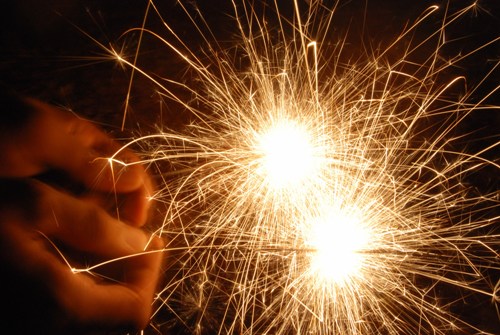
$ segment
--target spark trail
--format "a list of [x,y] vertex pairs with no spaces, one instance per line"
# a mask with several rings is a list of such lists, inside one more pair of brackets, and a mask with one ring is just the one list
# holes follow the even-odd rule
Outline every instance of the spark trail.
[[[498,172],[498,163],[485,158],[499,146],[498,140],[475,152],[454,149],[462,141],[455,131],[472,113],[498,113],[498,107],[488,103],[498,86],[472,101],[482,82],[455,99],[450,92],[468,86],[466,77],[447,78],[446,73],[466,58],[499,41],[499,37],[448,61],[441,58],[448,27],[479,8],[476,2],[455,11],[430,5],[382,50],[366,51],[357,60],[341,61],[348,36],[336,36],[337,43],[330,43],[337,4],[329,7],[319,1],[294,1],[288,17],[278,3],[265,4],[234,0],[231,10],[239,41],[228,47],[218,40],[197,6],[178,3],[204,42],[203,52],[187,43],[163,18],[161,10],[150,0],[144,26],[130,31],[139,31],[141,38],[153,37],[182,60],[195,80],[191,83],[163,79],[139,67],[137,61],[108,50],[118,61],[155,83],[162,98],[180,104],[193,120],[180,131],[160,131],[131,140],[129,146],[141,148],[144,160],[159,179],[158,190],[153,199],[161,209],[163,221],[155,233],[168,236],[171,243],[166,249],[172,259],[163,288],[158,293],[151,329],[199,334],[428,334],[470,333],[484,331],[451,311],[465,296],[476,293],[491,301],[491,309],[498,305],[499,237],[498,224],[498,190],[475,193],[467,184],[468,177],[485,168]],[[417,37],[418,28],[439,17],[441,27],[422,38]],[[162,30],[148,28],[147,21],[153,17],[162,20]],[[496,73],[499,62],[495,60],[485,78]],[[179,88],[190,94],[188,100],[176,93]],[[400,53],[394,61],[390,57],[394,52]]]

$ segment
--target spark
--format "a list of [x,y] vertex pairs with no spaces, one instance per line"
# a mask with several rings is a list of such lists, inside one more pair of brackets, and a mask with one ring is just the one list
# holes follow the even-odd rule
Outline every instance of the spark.
[[[469,177],[482,169],[492,169],[498,174],[499,165],[485,157],[498,148],[499,140],[473,153],[454,149],[462,139],[454,132],[473,113],[498,112],[499,107],[486,104],[499,86],[472,102],[471,98],[480,88],[466,88],[464,76],[443,79],[452,67],[491,44],[498,43],[499,37],[448,61],[440,58],[448,27],[468,13],[477,11],[476,3],[451,12],[445,9],[439,29],[421,39],[411,36],[432,17],[439,16],[440,7],[432,5],[402,31],[385,49],[365,53],[359,60],[340,61],[348,35],[337,44],[327,45],[337,4],[330,8],[320,1],[309,1],[307,7],[294,0],[292,17],[285,17],[277,3],[264,16],[255,2],[231,1],[240,42],[229,46],[218,40],[198,7],[191,10],[181,1],[178,5],[206,44],[204,52],[192,49],[164,18],[154,1],[150,1],[143,24],[139,29],[141,41],[153,36],[182,61],[196,79],[193,84],[163,78],[140,68],[139,49],[132,61],[114,54],[118,61],[131,67],[133,78],[143,75],[156,85],[161,98],[181,106],[193,121],[180,131],[159,129],[157,133],[137,137],[126,145],[140,148],[144,161],[158,178],[158,190],[151,198],[161,209],[162,221],[155,233],[168,236],[170,243],[166,248],[173,261],[166,270],[164,287],[158,292],[152,327],[160,331],[176,330],[199,334],[445,334],[456,331],[488,333],[453,313],[451,307],[459,303],[440,296],[441,291],[454,290],[463,300],[470,293],[482,295],[498,305],[498,284],[487,275],[500,270],[498,220],[498,190],[478,193],[466,185]],[[154,30],[147,25],[151,15],[161,20],[164,32]],[[450,92],[463,86],[469,91],[454,100]],[[499,64],[497,60],[485,77],[492,76]],[[397,51],[401,54],[393,61],[389,55]]]
[[313,275],[322,277],[326,280],[331,280],[337,283],[341,283],[350,279],[349,277],[357,273],[363,265],[363,256],[360,252],[366,248],[370,241],[370,235],[367,227],[363,227],[360,219],[353,213],[342,213],[342,211],[332,209],[329,211],[325,211],[326,217],[314,219],[309,225],[310,232],[304,234],[306,241],[310,242],[311,248],[317,252],[312,254],[311,265]]
[[315,166],[314,148],[311,143],[310,137],[305,129],[301,129],[300,125],[280,120],[280,124],[272,125],[269,129],[259,136],[256,151],[262,153],[262,167],[257,169],[257,174],[262,169],[266,177],[267,183],[278,189],[294,183],[299,183],[311,175],[316,175]]

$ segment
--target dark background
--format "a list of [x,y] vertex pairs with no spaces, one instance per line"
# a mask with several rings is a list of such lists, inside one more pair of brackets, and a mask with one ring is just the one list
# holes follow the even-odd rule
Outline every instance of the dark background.
[[[125,132],[120,130],[130,75],[129,69],[121,67],[104,52],[96,42],[122,50],[130,58],[134,55],[138,34],[133,32],[123,35],[127,29],[141,26],[147,0],[45,0],[8,0],[2,2],[0,41],[0,83],[21,93],[69,108],[99,123],[118,137],[149,133],[163,127],[179,129],[188,119],[180,106],[172,102],[162,103],[156,92],[157,88],[149,81],[137,75],[132,92],[130,113],[127,117]],[[332,34],[342,36],[348,32],[349,39],[346,48],[353,56],[365,45],[383,49],[401,31],[407,22],[413,22],[429,5],[437,3],[444,7],[460,8],[470,2],[458,0],[448,4],[444,1],[353,0],[343,1],[334,20]],[[442,57],[450,57],[458,53],[464,54],[499,35],[500,2],[496,0],[478,1],[483,10],[465,15],[458,23],[448,29],[448,40],[455,41],[443,49]],[[141,66],[152,73],[188,83],[190,78],[181,60],[159,44],[146,39],[141,51]],[[475,132],[464,139],[464,148],[475,151],[499,141],[500,113],[492,109],[487,113],[471,116],[458,130],[464,133]],[[448,70],[446,76],[467,75],[467,87],[472,87],[483,79],[485,74],[499,59],[500,52],[498,41]],[[224,14],[232,12],[228,1],[200,1],[200,7],[221,43],[230,43],[234,35],[233,21]],[[457,313],[476,326],[496,332],[500,326],[493,304],[481,297],[471,297]],[[194,51],[201,43],[190,22],[185,19],[175,1],[158,1],[165,19],[171,24]],[[490,191],[498,188],[498,172],[493,170],[471,177],[477,188]],[[475,101],[498,85],[498,69],[470,99]],[[417,31],[424,37],[439,28],[440,20],[438,15],[434,21],[430,20]],[[498,93],[487,100],[489,104],[500,105]],[[484,157],[498,161],[499,152],[491,151]],[[402,50],[395,49],[388,57],[397,57]],[[152,21],[151,26],[161,30],[161,23]],[[498,278],[491,278],[492,283],[498,282]],[[459,90],[457,96],[463,93]]]
[[[6,0],[2,2],[0,41],[0,81],[9,87],[73,109],[96,120],[108,120],[111,127],[120,124],[130,73],[129,69],[123,69],[100,48],[95,41],[122,51],[132,60],[135,51],[138,33],[123,34],[128,28],[140,27],[147,4],[146,0],[121,1],[117,0],[48,0],[43,2],[35,0]],[[454,0],[449,4],[445,1],[352,0],[340,2],[332,27],[332,40],[348,34],[347,44],[344,48],[343,57],[355,59],[357,53],[368,45],[372,49],[383,49],[402,31],[404,26],[416,20],[425,9],[434,4],[441,5],[441,11],[426,21],[415,33],[421,37],[434,32],[441,24],[441,15],[448,6],[451,12],[471,2],[467,0]],[[499,35],[500,2],[493,0],[478,1],[481,9],[476,13],[467,14],[455,24],[447,29],[447,40],[453,42],[442,49],[441,56],[450,58],[459,53],[464,54]],[[141,50],[142,67],[161,76],[187,81],[184,77],[185,65],[173,53],[151,40],[145,41]],[[468,87],[473,87],[499,58],[499,47],[496,43],[446,71],[450,78],[455,75],[467,75]],[[199,7],[219,40],[231,42],[236,32],[232,20],[226,13],[233,13],[229,1],[199,1]],[[201,44],[201,40],[174,0],[157,1],[164,18],[194,51]],[[141,119],[146,114],[158,116],[160,110],[153,85],[137,76],[139,82],[132,92],[131,100],[133,109],[137,110],[128,124],[129,129],[137,126],[134,115]],[[477,97],[498,84],[498,75],[490,75]],[[280,0],[280,8],[285,14],[292,13],[290,1]],[[165,32],[160,23],[150,19],[150,27]],[[387,56],[397,59],[402,48],[396,48]],[[496,123],[499,119],[488,119],[481,127]],[[498,102],[498,94],[489,99],[493,103]],[[324,0],[327,5],[333,0]]]

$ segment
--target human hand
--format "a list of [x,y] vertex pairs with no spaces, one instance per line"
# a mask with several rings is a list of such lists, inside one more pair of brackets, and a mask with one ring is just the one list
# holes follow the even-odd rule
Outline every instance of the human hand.
[[[163,243],[158,237],[150,238],[141,227],[146,223],[149,204],[148,197],[153,191],[151,180],[133,153],[128,150],[119,150],[120,146],[94,125],[71,114],[35,100],[26,100],[26,108],[30,109],[28,120],[18,129],[3,129],[0,138],[1,161],[0,170],[0,257],[6,283],[16,286],[26,283],[39,287],[41,310],[36,306],[32,312],[40,315],[27,315],[26,311],[38,298],[29,296],[17,306],[15,301],[10,302],[7,322],[13,329],[59,332],[82,330],[141,329],[149,322],[152,302],[159,274]],[[26,292],[31,292],[30,287],[11,287],[7,293],[9,299],[17,299]],[[115,259],[108,265],[88,269],[89,264],[100,264]],[[12,305],[19,307],[20,311],[12,310]],[[109,160],[117,151],[118,155]]]

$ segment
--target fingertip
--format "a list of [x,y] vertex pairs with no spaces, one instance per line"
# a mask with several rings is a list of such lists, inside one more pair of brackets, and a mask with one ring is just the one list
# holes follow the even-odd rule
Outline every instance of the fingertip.
[[[120,193],[124,193],[131,192],[139,188],[145,183],[146,175],[142,167],[135,164],[129,164],[112,157],[96,156],[91,158],[86,171],[82,171],[82,175],[89,178],[84,182],[91,187],[103,191],[114,191]],[[81,167],[85,169],[85,165]]]
[[[116,152],[109,160],[109,162],[116,184],[117,191],[122,192],[131,192],[148,184],[149,177],[138,155],[127,148],[122,147],[114,151]],[[115,142],[117,146],[119,145]]]
[[118,205],[120,217],[120,221],[121,220],[134,227],[141,227],[145,225],[148,219],[149,209],[149,201],[142,189],[135,192],[124,194],[118,196],[119,205]]
[[125,242],[131,249],[132,253],[144,251],[148,245],[148,238],[145,232],[137,228],[125,225],[124,226],[124,232],[123,237]]
[[149,251],[160,251],[164,249],[166,245],[166,244],[165,240],[161,237],[157,235],[153,235],[150,239],[150,241],[148,245],[146,250]]
[[150,235],[141,229],[129,226],[123,226],[127,227],[125,231],[124,236],[125,242],[129,245],[133,252],[152,251],[160,251],[164,249],[166,244],[164,239],[156,235]]

